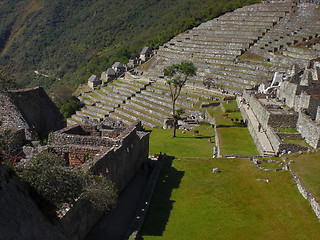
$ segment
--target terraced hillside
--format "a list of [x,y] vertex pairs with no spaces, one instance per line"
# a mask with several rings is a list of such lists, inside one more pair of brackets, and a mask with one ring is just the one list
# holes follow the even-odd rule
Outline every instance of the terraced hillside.
[[[78,97],[86,106],[80,110],[67,121],[69,125],[80,123],[84,119],[95,119],[99,121],[103,120],[106,116],[116,121],[121,121],[128,125],[138,119],[142,121],[144,125],[153,128],[162,128],[164,119],[165,119],[171,116],[171,100],[168,87],[162,83],[150,82],[144,78],[135,79],[130,73],[127,73],[125,77],[114,81],[106,86],[95,90],[90,89],[81,93],[82,94]],[[177,102],[177,106],[185,109],[188,114],[197,109],[199,100],[202,94],[187,89],[182,91],[181,95]]]
[[203,80],[210,81],[216,88],[227,89],[236,92],[253,86],[261,82],[271,80],[275,71],[284,71],[294,62],[302,63],[316,55],[304,56],[300,54],[289,54],[296,49],[292,47],[295,43],[318,37],[320,32],[320,15],[319,5],[313,4],[297,4],[293,1],[270,1],[244,7],[202,24],[195,28],[177,36],[164,45],[160,47],[151,63],[140,68],[144,75],[151,79],[155,79],[162,75],[162,69],[167,66],[185,60],[192,61],[198,69],[198,75],[190,80],[188,85],[203,87]]
[[274,73],[278,71],[286,71],[294,62],[303,66],[309,60],[320,56],[320,50],[298,47],[304,44],[316,43],[320,33],[320,5],[301,3],[286,0],[280,1],[264,2],[241,8],[217,18],[204,23],[175,37],[159,48],[153,58],[136,69],[137,75],[126,74],[124,79],[115,81],[107,86],[96,90],[91,90],[82,94],[79,99],[87,105],[68,120],[68,124],[75,124],[87,118],[101,120],[107,116],[115,120],[120,120],[127,125],[140,118],[146,127],[162,127],[164,119],[169,117],[171,112],[170,95],[163,78],[163,69],[168,66],[183,61],[192,61],[198,69],[196,76],[188,79],[186,90],[182,94],[177,105],[186,109],[189,114],[199,107],[199,99],[206,96],[205,91],[210,95],[217,89],[223,89],[233,92],[239,92],[245,89],[250,88],[262,82],[271,81]]

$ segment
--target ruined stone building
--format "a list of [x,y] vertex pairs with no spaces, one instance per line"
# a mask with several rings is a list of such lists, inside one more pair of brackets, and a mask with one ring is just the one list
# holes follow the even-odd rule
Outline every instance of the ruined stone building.
[[37,134],[40,138],[44,138],[51,132],[63,128],[65,124],[63,117],[57,108],[45,92],[43,88],[39,87],[11,91],[5,94],[0,92],[0,130],[10,129],[14,131],[24,131],[23,137],[27,140],[34,140]]
[[310,145],[315,148],[320,148],[320,84],[319,80],[320,70],[320,61],[313,60],[304,69],[298,70],[296,66],[294,70],[288,80],[281,83],[278,93],[278,98],[286,104],[290,108],[297,112],[298,116],[296,128]]
[[[285,151],[295,152],[301,150],[305,150],[308,148],[291,143],[287,143],[284,139],[301,140],[305,140],[312,148],[320,148],[320,96],[319,67],[319,60],[312,60],[305,68],[299,69],[299,65],[293,65],[292,68],[281,81],[277,87],[271,88],[265,93],[256,93],[252,91],[245,91],[243,96],[254,117],[263,130],[275,153]],[[263,146],[259,142],[257,130],[245,111],[242,110],[243,117],[248,123],[248,128],[252,136],[256,143],[258,150],[262,150]],[[280,129],[296,129],[298,132],[287,132]]]
[[140,120],[128,127],[121,127],[111,128],[110,126],[96,125],[75,125],[64,128],[51,134],[49,139],[50,145],[49,147],[60,155],[64,157],[68,165],[81,166],[85,169],[89,170],[98,175],[102,175],[114,182],[120,192],[128,183],[131,179],[140,168],[143,163],[147,161],[149,148],[149,132],[144,132]]
[[[97,175],[106,177],[112,181],[120,192],[125,188],[134,176],[143,165],[148,166],[149,138],[149,132],[144,132],[140,120],[128,127],[117,127],[113,128],[101,124],[97,125],[76,125],[62,129],[53,133],[50,137],[50,144],[49,148],[65,158],[67,164],[75,166],[80,166],[84,169],[92,172]],[[73,239],[83,239],[94,225],[99,219],[103,213],[93,209],[91,205],[80,199],[74,205],[60,220],[60,224],[63,228],[65,233]]]
[[93,89],[99,85],[101,84],[101,80],[95,75],[91,75],[88,80],[88,83],[89,87],[93,88]]

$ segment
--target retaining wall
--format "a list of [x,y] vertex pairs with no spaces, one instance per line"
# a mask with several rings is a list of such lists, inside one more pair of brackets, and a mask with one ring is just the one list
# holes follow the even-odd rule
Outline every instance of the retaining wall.
[[307,143],[314,148],[319,148],[320,146],[320,125],[318,124],[310,118],[311,117],[305,114],[305,113],[300,111],[299,114],[297,125],[297,129],[300,134],[301,132],[302,137],[304,137]]

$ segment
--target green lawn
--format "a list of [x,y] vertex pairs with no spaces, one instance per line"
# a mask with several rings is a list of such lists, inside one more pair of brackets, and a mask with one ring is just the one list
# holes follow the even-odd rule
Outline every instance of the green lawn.
[[298,131],[294,128],[284,128],[282,129],[278,129],[279,132],[292,133],[298,133]]
[[[214,141],[214,128],[210,125],[201,125],[195,129],[199,130],[199,134],[193,137],[193,133],[194,129],[191,129],[184,134],[182,134],[182,130],[180,129],[177,130],[175,139],[172,137],[173,133],[172,129],[151,129],[149,153],[150,155],[157,154],[161,152],[171,156],[175,156],[204,157],[212,157],[213,153]],[[211,137],[211,143],[209,140]]]
[[[165,164],[157,185],[146,219],[141,231],[142,239],[149,240],[159,239],[178,240],[235,239],[239,240],[258,239],[264,240],[269,239],[307,239],[319,239],[320,233],[320,224],[308,203],[299,193],[288,172],[264,172],[255,168],[249,159],[183,159],[168,160]],[[211,173],[213,167],[218,167],[221,172],[216,174]],[[268,179],[269,183],[259,181],[255,179]]]
[[291,139],[283,138],[282,140],[287,143],[291,143],[306,147],[311,148],[309,149],[313,149],[305,140],[295,139]]
[[320,170],[320,157],[319,153],[306,153],[302,154],[293,156],[288,156],[290,160],[294,160],[293,161],[290,166],[292,170],[300,179],[305,188],[312,193],[312,195],[316,198],[319,203],[320,199],[320,174],[319,176]]
[[240,123],[242,119],[241,113],[237,109],[236,101],[233,100],[228,102],[223,102],[224,107],[226,111],[229,110],[232,112],[225,112],[229,115],[224,117],[223,113],[224,114],[220,107],[211,108],[209,113],[214,115],[216,122],[220,143],[220,147],[221,155],[258,155],[256,147],[246,126]]

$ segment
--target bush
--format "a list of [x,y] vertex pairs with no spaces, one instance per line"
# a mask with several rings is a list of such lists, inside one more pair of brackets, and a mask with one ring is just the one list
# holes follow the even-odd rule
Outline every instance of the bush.
[[102,177],[95,176],[90,172],[86,172],[79,168],[73,168],[66,165],[64,159],[51,152],[43,152],[34,156],[27,166],[18,168],[18,175],[30,185],[37,193],[32,195],[39,195],[46,201],[50,203],[54,206],[54,210],[58,209],[63,203],[74,203],[77,198],[82,197],[91,201],[96,207],[98,209],[102,211],[106,211],[116,204],[117,195],[115,188],[112,182]]
[[82,103],[76,98],[74,97],[66,103],[61,106],[60,111],[64,117],[65,121],[68,118],[83,106]]

